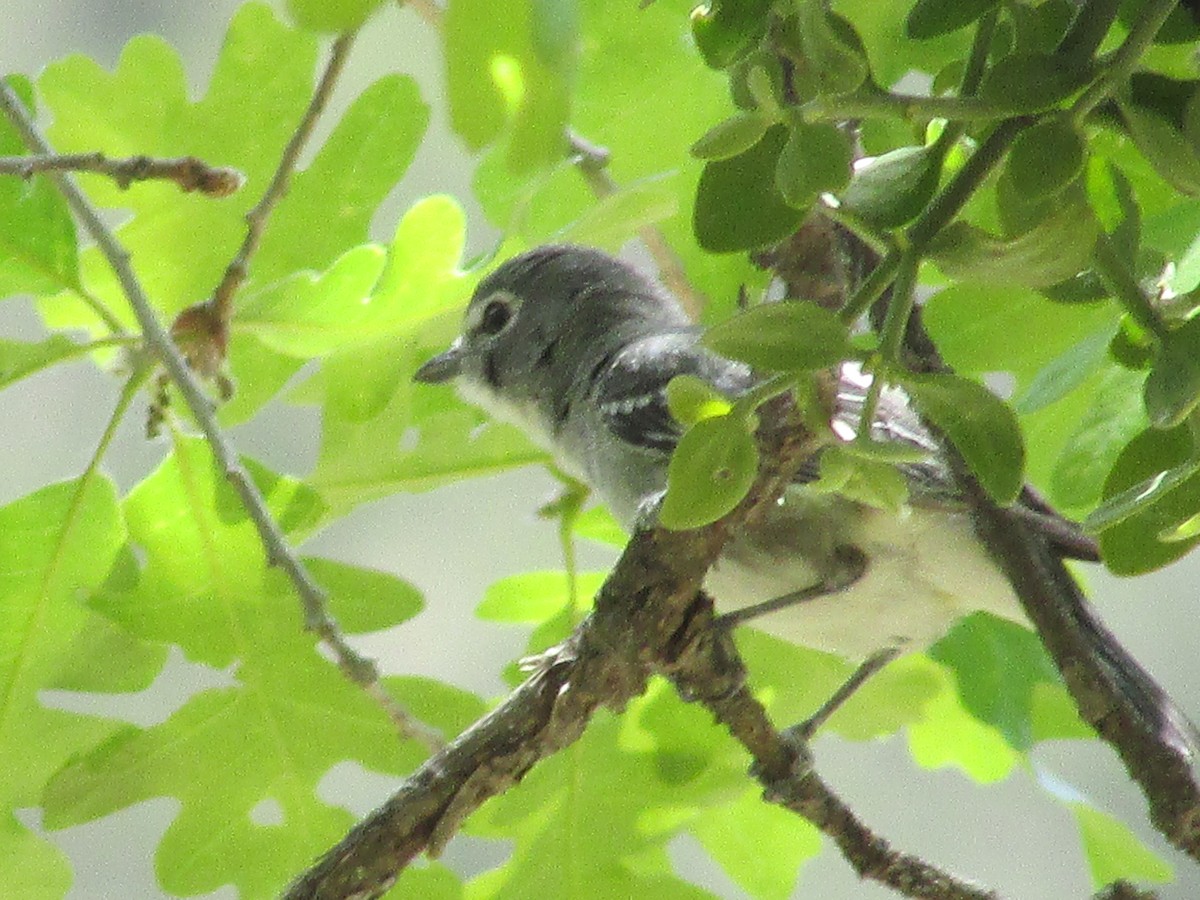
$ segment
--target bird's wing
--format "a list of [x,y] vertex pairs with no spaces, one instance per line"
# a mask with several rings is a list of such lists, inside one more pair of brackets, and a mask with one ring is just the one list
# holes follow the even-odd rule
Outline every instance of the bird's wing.
[[670,454],[680,438],[683,428],[673,417],[668,408],[666,388],[671,379],[679,375],[693,375],[709,383],[718,393],[732,399],[750,387],[755,381],[747,367],[711,354],[697,344],[698,332],[681,331],[654,335],[632,343],[613,357],[599,375],[595,387],[598,404],[605,426],[624,443],[652,452]]

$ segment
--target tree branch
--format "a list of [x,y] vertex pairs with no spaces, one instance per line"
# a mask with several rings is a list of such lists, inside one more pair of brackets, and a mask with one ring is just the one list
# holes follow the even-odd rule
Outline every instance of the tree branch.
[[685,696],[702,700],[752,754],[769,799],[803,815],[832,837],[860,873],[917,897],[979,900],[994,896],[963,883],[914,857],[896,853],[865,827],[807,766],[802,747],[775,730],[762,707],[744,686],[744,669],[726,630],[714,625],[711,604],[699,591],[705,572],[718,556],[729,534],[753,519],[776,498],[815,447],[783,397],[769,403],[758,437],[763,463],[751,492],[729,516],[701,529],[679,532],[644,527],[636,532],[599,592],[594,611],[567,642],[545,653],[540,668],[501,705],[410,776],[385,805],[363,821],[287,890],[289,900],[379,896],[393,884],[400,871],[420,852],[436,855],[472,810],[519,781],[537,762],[576,741],[600,706],[619,708],[643,691],[650,674],[671,676]]
[[105,175],[113,179],[121,189],[127,189],[133,181],[156,180],[173,180],[183,192],[197,191],[212,197],[225,197],[237,191],[244,184],[244,178],[237,170],[226,167],[214,167],[193,156],[169,159],[140,156],[112,159],[99,152],[88,153],[53,155],[35,155],[16,157],[0,157],[0,174],[15,175],[27,179],[40,172],[55,171],[80,171]]
[[[113,269],[141,327],[147,348],[160,360],[173,382],[177,385],[227,479],[239,495],[262,540],[268,564],[280,566],[292,582],[302,603],[306,629],[315,632],[332,652],[340,669],[383,707],[403,736],[419,739],[433,750],[442,745],[441,737],[408,714],[381,686],[376,665],[350,647],[327,610],[326,595],[288,544],[281,528],[268,511],[264,498],[239,461],[232,445],[216,421],[213,405],[158,318],[149,299],[132,268],[129,255],[70,176],[55,170],[47,172]],[[53,152],[8,82],[0,78],[0,106],[32,152],[49,155]]]
[[[951,453],[959,482],[972,509],[979,534],[1012,583],[1024,609],[1063,676],[1083,718],[1116,750],[1133,780],[1143,789],[1154,825],[1176,846],[1200,862],[1200,789],[1186,753],[1172,746],[1135,707],[1123,682],[1126,660],[1107,660],[1086,637],[1091,633],[1105,630],[1085,603],[1072,602],[1080,590],[1062,561],[1045,544],[1032,538],[1025,522],[1010,511],[997,506],[969,474],[957,453]],[[1183,731],[1190,727],[1186,722],[1171,723]]]
[[246,279],[250,261],[257,249],[271,212],[286,193],[300,155],[326,105],[344,65],[357,33],[357,29],[339,35],[332,45],[329,57],[304,115],[283,151],[271,181],[258,203],[246,214],[247,234],[238,252],[227,268],[220,283],[214,292],[211,302],[215,317],[220,323],[227,324],[232,314],[232,301],[237,291]]

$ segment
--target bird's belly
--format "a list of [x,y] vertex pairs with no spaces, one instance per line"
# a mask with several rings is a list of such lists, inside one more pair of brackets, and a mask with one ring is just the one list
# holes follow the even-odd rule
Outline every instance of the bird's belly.
[[[842,591],[805,600],[751,620],[751,626],[791,642],[858,660],[887,646],[920,651],[943,635],[957,619],[979,609],[1022,623],[1026,621],[1011,586],[976,538],[968,517],[963,513],[915,508],[899,514],[861,508],[856,522],[842,534],[829,538],[828,546],[853,544],[867,557],[867,569],[857,581]],[[711,570],[705,584],[722,612],[738,609],[818,584],[839,563],[831,554],[823,556],[810,545],[804,553],[782,555],[777,548],[747,547],[744,539]]]

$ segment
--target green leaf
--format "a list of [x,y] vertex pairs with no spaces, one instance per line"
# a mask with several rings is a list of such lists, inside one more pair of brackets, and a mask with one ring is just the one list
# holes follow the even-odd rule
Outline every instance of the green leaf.
[[710,328],[701,339],[702,344],[720,355],[745,362],[758,369],[773,371],[810,371],[829,367],[854,356],[845,325],[830,311],[809,302],[799,300],[760,304]]
[[1104,482],[1124,446],[1148,425],[1138,388],[1141,374],[1110,365],[1096,381],[1088,383],[1088,402],[1084,414],[1066,442],[1053,468],[1049,488],[1050,499],[1062,509],[1089,509],[1099,501]]
[[793,894],[801,866],[820,852],[822,845],[820,832],[813,825],[778,806],[764,802],[760,790],[752,789],[730,802],[715,806],[696,818],[690,829],[700,843],[736,884],[753,897],[787,897]]
[[[867,3],[856,0],[832,0],[831,7],[852,23],[865,48],[874,82],[880,85],[893,85],[909,71],[922,71],[932,76],[952,62],[965,59],[969,52],[972,36],[970,30],[962,29],[929,40],[915,41],[906,33],[906,21],[913,5],[913,0],[877,0]],[[888,149],[913,140],[911,133],[888,145]]]
[[[985,784],[997,782],[1007,777],[1024,758],[996,729],[977,718],[964,708],[955,690],[949,689],[938,693],[926,703],[922,718],[906,726],[910,753],[917,764],[928,769],[954,765],[978,783]],[[949,674],[943,675],[949,681]]]
[[0,832],[0,875],[5,891],[32,897],[64,894],[72,881],[66,856],[15,818],[15,810],[39,806],[46,781],[73,757],[86,752],[118,730],[119,724],[46,707],[39,695],[53,689],[102,692],[144,689],[155,678],[165,658],[164,648],[140,644],[86,607],[82,600],[99,587],[126,538],[113,484],[101,476],[90,475],[82,479],[50,485],[0,508],[0,720],[0,765],[5,773],[1,813],[8,823]]
[[1035,412],[1058,401],[1085,382],[1090,376],[1094,375],[1107,359],[1107,353],[1112,334],[1111,328],[1107,326],[1086,337],[1053,359],[1038,372],[1028,386],[1012,403],[1016,412],[1023,415]]
[[382,5],[383,0],[287,0],[287,8],[298,25],[315,31],[334,32],[342,32],[358,27],[377,9]]
[[1183,422],[1200,401],[1200,318],[1193,318],[1167,334],[1162,341],[1144,388],[1146,410],[1152,425],[1159,428],[1170,428]]
[[754,146],[760,140],[772,123],[771,119],[757,111],[739,112],[712,127],[693,144],[690,151],[694,157],[707,160],[719,160],[726,159],[739,155]]
[[905,30],[908,37],[919,40],[931,38],[957,30],[977,20],[986,12],[999,5],[999,0],[917,0],[905,20]]
[[796,228],[804,216],[804,212],[789,205],[780,195],[776,187],[776,173],[782,151],[791,133],[784,125],[772,126],[754,147],[730,159],[711,161],[705,165],[696,193],[693,221],[695,236],[701,247],[715,253],[752,249],[780,240]]
[[[210,163],[235,166],[248,178],[241,192],[221,200],[180,192],[173,184],[147,181],[120,192],[108,179],[87,179],[82,183],[94,203],[129,211],[117,235],[131,253],[134,269],[165,322],[190,304],[207,299],[245,236],[245,213],[259,199],[310,98],[317,50],[314,36],[284,28],[264,5],[250,2],[234,16],[204,98],[190,103],[176,52],[156,38],[141,37],[129,42],[112,74],[79,56],[49,65],[39,83],[54,116],[50,136],[60,151],[103,151],[113,155],[196,156]],[[322,269],[365,240],[374,211],[412,160],[429,115],[412,78],[387,75],[358,95],[308,166],[295,174],[289,190],[274,210],[239,297],[239,303],[303,269]],[[240,389],[220,413],[224,423],[248,417],[296,372],[300,363],[268,348],[236,326],[231,343],[231,374]],[[109,266],[93,247],[81,256],[81,277],[88,292],[134,331],[133,317]],[[41,314],[52,328],[85,328],[104,335],[108,330],[89,305],[67,293],[40,301]]]
[[1087,206],[1077,202],[1066,202],[1051,205],[1044,218],[1033,227],[1017,237],[1002,239],[960,220],[942,230],[930,244],[929,255],[946,275],[955,279],[1008,283],[1034,288],[1055,284],[1088,268],[1100,226]]
[[[9,294],[24,292],[41,293],[73,288],[78,285],[77,242],[74,223],[62,195],[48,178],[39,175],[27,180],[10,175],[0,176],[0,299]],[[5,117],[0,122],[0,156],[19,156],[28,153],[23,140]],[[28,80],[21,76],[6,76],[6,81],[30,113],[34,113],[33,92]]]
[[[454,0],[448,6],[442,28],[445,52],[447,89],[452,125],[472,149],[478,149],[496,139],[506,127],[512,130],[505,159],[514,170],[529,170],[561,159],[566,151],[565,132],[570,110],[569,86],[574,74],[578,40],[576,3],[572,2],[551,3],[540,0]],[[479,27],[485,20],[491,27]]]
[[513,846],[505,864],[474,878],[469,886],[473,896],[572,897],[585,888],[588,897],[603,900],[626,900],[631,897],[667,897],[682,900],[705,900],[712,895],[676,876],[666,852],[667,843],[690,823],[745,790],[745,758],[698,708],[684,704],[664,682],[654,681],[648,694],[634,701],[620,720],[607,711],[600,711],[570,750],[545,759],[524,777],[520,785],[495,798],[467,822],[468,834],[502,838]]
[[666,387],[668,406],[672,416],[683,425],[689,426],[704,419],[728,414],[732,409],[732,403],[725,397],[714,390],[708,382],[695,376],[683,374],[673,377]]
[[1009,179],[1015,191],[1029,199],[1055,194],[1074,181],[1082,170],[1085,158],[1085,146],[1079,132],[1066,120],[1055,118],[1037,124],[1021,133],[1010,149],[1003,176]]
[[1029,629],[984,613],[975,613],[962,620],[929,650],[929,655],[954,671],[963,707],[978,719],[997,729],[1014,749],[1027,752],[1034,744],[1033,693],[1035,685],[1045,682],[1059,684],[1058,674],[1037,637]]
[[[1104,485],[1103,501],[1085,521],[1085,528],[1099,536],[1100,547],[1106,566],[1117,575],[1134,575],[1160,568],[1184,555],[1196,544],[1196,539],[1176,540],[1173,533],[1181,523],[1188,521],[1200,507],[1200,462],[1192,458],[1192,440],[1185,427],[1168,430],[1148,429],[1130,441],[1118,457]],[[1162,541],[1163,534],[1172,538]]]
[[628,534],[605,507],[597,505],[588,509],[577,517],[574,524],[574,533],[586,539],[616,547],[624,547],[628,540]]
[[869,69],[860,40],[849,22],[827,8],[823,2],[803,2],[797,4],[797,21],[804,55],[820,83],[822,92],[834,94],[848,93],[856,89],[867,80]]
[[[203,441],[177,437],[173,454],[124,501],[130,541],[138,547],[145,565],[131,582],[105,585],[92,604],[139,638],[179,644],[190,658],[223,668],[233,663],[234,686],[197,693],[164,722],[145,729],[128,726],[60,771],[46,793],[46,823],[51,829],[76,824],[158,796],[175,796],[182,805],[158,849],[157,864],[165,890],[179,894],[202,893],[233,882],[245,896],[272,895],[353,822],[348,812],[322,802],[315,791],[331,766],[351,757],[374,771],[398,774],[408,771],[426,755],[421,747],[397,741],[393,726],[374,701],[317,653],[291,585],[279,570],[269,566],[255,527]],[[352,628],[379,630],[413,614],[416,594],[393,577],[317,560],[313,568],[332,590],[333,607]],[[311,489],[247,462],[271,512],[295,542],[309,532],[320,509]],[[431,706],[423,681],[413,680],[397,697],[403,704],[413,699],[435,728],[460,727],[464,703]],[[278,803],[285,827],[256,826],[251,810],[266,800]]]
[[840,198],[844,208],[875,227],[885,229],[899,227],[914,219],[925,207],[937,187],[940,173],[940,158],[927,147],[902,147],[876,158],[868,165],[856,171],[849,185]]
[[1185,137],[1179,128],[1157,111],[1131,103],[1119,103],[1122,117],[1136,146],[1162,178],[1179,191],[1193,196],[1200,194],[1200,159],[1195,148]]
[[958,376],[938,374],[924,375],[907,374],[899,381],[910,394],[921,413],[941,429],[959,451],[982,487],[1000,504],[1011,503],[1019,493],[1024,481],[1024,447],[1019,425],[1011,408],[981,384]]
[[668,489],[659,514],[659,521],[666,528],[677,530],[697,528],[717,520],[732,510],[747,493],[757,473],[758,453],[749,423],[739,416],[727,415],[702,420],[688,429],[677,445],[668,469]]
[[645,227],[655,225],[676,215],[679,207],[677,191],[667,178],[656,178],[629,185],[599,199],[557,237],[561,241],[605,248],[615,252]]
[[744,0],[740,2],[726,2],[715,1],[694,8],[691,17],[692,34],[698,48],[706,63],[714,69],[725,69],[762,36],[767,23],[767,13],[772,4],[772,0]]
[[316,557],[304,557],[303,562],[312,576],[329,596],[329,607],[342,631],[352,634],[366,633],[392,627],[414,617],[421,611],[423,604],[420,592],[411,584],[391,574]]
[[892,463],[856,456],[848,451],[854,442],[827,448],[821,455],[818,480],[809,485],[812,490],[820,492],[833,492],[868,506],[898,514],[903,508],[909,497],[907,481]]
[[1166,883],[1173,879],[1173,870],[1160,856],[1153,852],[1122,822],[1082,802],[1068,803],[1078,824],[1094,887],[1099,888],[1118,880],[1133,880]]
[[800,122],[792,126],[787,142],[780,154],[776,170],[776,184],[782,197],[792,206],[805,210],[809,209],[821,193],[836,192],[844,187],[850,178],[852,157],[848,139],[837,126],[830,123],[809,124]]
[[26,342],[0,339],[0,389],[5,387],[59,362],[78,356],[85,352],[84,348],[60,334],[55,334],[40,342]]
[[1074,94],[1086,84],[1090,75],[1089,69],[1078,62],[1053,53],[1016,53],[1002,58],[986,71],[978,93],[979,99],[996,106],[999,111],[1015,115],[1032,113],[1053,107]]
[[[567,574],[561,571],[537,571],[506,577],[490,585],[474,613],[481,619],[498,622],[538,624],[552,618],[570,603],[570,584]],[[576,587],[578,594],[577,610],[589,609],[592,599],[604,580],[604,573],[577,573]]]
[[250,334],[274,351],[303,360],[326,354],[343,346],[374,338],[386,323],[387,310],[382,310],[370,295],[384,267],[385,254],[382,248],[365,245],[346,252],[325,274],[313,275],[301,272],[257,294],[237,312],[234,327],[237,331]]
[[1193,200],[1184,200],[1147,219],[1145,226],[1145,244],[1165,253],[1175,264],[1176,271],[1170,282],[1172,289],[1178,292],[1188,292],[1200,285],[1200,202]]

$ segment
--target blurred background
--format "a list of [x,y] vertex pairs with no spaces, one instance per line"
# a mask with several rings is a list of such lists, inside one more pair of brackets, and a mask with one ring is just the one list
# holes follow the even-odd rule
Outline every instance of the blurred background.
[[[1128,824],[1176,868],[1177,880],[1159,895],[1179,900],[1200,897],[1200,871],[1163,841],[1146,821],[1144,801],[1111,751],[1095,742],[1042,744],[1033,755],[1035,769],[982,789],[954,770],[923,771],[911,763],[902,737],[860,745],[825,736],[814,746],[819,769],[871,826],[895,845],[997,890],[1006,897],[1036,900],[1091,895],[1074,819],[1038,782],[1067,784]],[[357,642],[389,672],[430,674],[491,698],[504,692],[498,671],[525,648],[525,631],[475,620],[471,612],[489,583],[508,574],[561,565],[555,527],[534,513],[555,491],[555,482],[541,470],[525,470],[418,495],[398,495],[365,506],[308,542],[309,552],[397,573],[425,592],[427,611],[400,629]],[[176,47],[183,59],[194,99],[202,95],[236,0],[211,0],[202,4],[125,0],[48,0],[11,10],[0,36],[0,70],[36,76],[49,61],[80,52],[111,69],[127,39],[144,31],[159,34]],[[391,5],[363,33],[314,146],[328,131],[342,107],[377,76],[398,70],[416,77],[432,110],[432,124],[413,165],[375,221],[375,238],[388,239],[402,210],[426,193],[452,193],[469,214],[468,254],[489,249],[496,237],[470,196],[472,160],[449,130],[442,94],[441,60],[435,35],[413,14]],[[0,394],[0,503],[7,503],[49,482],[74,477],[84,468],[110,414],[120,382],[83,362],[55,367]],[[1196,554],[1168,570],[1128,582],[1089,572],[1095,600],[1108,623],[1195,720],[1200,721],[1200,623],[1193,600],[1200,567]],[[76,864],[72,898],[164,897],[153,874],[153,851],[179,804],[162,797],[89,825],[47,834]],[[196,690],[229,682],[230,675],[188,662],[177,653],[153,687],[135,696],[45,695],[45,703],[146,724],[162,721]],[[285,472],[304,475],[315,461],[317,426],[314,410],[275,404],[232,434],[238,450]],[[803,872],[796,896],[851,900],[891,897],[891,892],[860,881],[829,846]],[[124,491],[148,474],[166,452],[164,443],[145,440],[141,415],[131,415],[109,453],[105,467]],[[321,787],[324,798],[362,815],[382,802],[396,783],[346,762],[332,770]],[[694,844],[681,839],[672,850],[680,871],[724,898],[744,896]],[[504,859],[504,845],[459,836],[443,859],[466,876]],[[34,341],[45,332],[26,298],[0,302],[0,336]],[[604,550],[581,544],[581,566],[603,569],[614,557]],[[226,900],[238,896],[231,886],[207,896]],[[36,810],[20,815],[30,827],[41,827]]]

